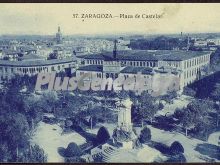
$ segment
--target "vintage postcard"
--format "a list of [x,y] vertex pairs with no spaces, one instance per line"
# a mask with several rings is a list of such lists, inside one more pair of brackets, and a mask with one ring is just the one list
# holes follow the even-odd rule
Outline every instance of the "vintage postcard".
[[0,150],[0,163],[35,163],[57,162],[68,163],[151,163],[155,162],[162,163],[173,162],[177,163],[208,162],[220,162],[220,11],[220,4],[191,4],[163,3],[151,4],[143,3],[95,4],[89,3],[67,4],[9,4],[5,3],[0,5]]

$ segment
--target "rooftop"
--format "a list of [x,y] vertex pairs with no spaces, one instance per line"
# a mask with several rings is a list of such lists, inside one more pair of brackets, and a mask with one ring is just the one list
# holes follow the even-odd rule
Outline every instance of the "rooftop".
[[7,49],[8,50],[3,50],[3,53],[7,55],[16,55],[22,53],[20,52],[15,50]]
[[101,65],[86,65],[88,66],[83,66],[78,68],[78,70],[85,71],[89,71],[102,72],[103,70],[103,66]]
[[19,58],[22,60],[41,60],[45,59],[41,56],[36,55],[36,54],[31,53],[27,55],[23,55],[23,56]]
[[141,72],[143,74],[152,74],[153,69],[148,67],[136,67],[129,66],[125,67],[122,71],[121,69],[121,73],[136,74],[139,72]]
[[72,62],[75,61],[71,58],[67,58],[65,59],[61,59],[45,60],[41,60],[25,61],[12,61],[4,60],[0,60],[0,66],[5,66],[20,67],[42,66],[52,65],[66,63]]
[[[117,60],[130,60],[149,61],[167,61],[165,60],[172,61],[180,61],[190,59],[199,56],[211,53],[212,52],[204,51],[185,51],[167,50],[143,50],[127,50],[125,51],[117,51]],[[105,52],[97,54],[92,54],[85,56],[85,59],[95,59],[106,60],[113,59],[113,53],[111,52]]]

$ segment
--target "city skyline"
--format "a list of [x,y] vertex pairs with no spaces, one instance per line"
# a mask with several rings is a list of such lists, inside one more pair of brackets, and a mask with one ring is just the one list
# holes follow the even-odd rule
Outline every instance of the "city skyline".
[[[141,34],[177,34],[181,32],[186,33],[191,33],[198,32],[196,33],[208,32],[212,33],[219,32],[220,19],[220,15],[217,11],[220,6],[219,4],[195,4],[183,4],[121,4],[67,4],[69,5],[61,4],[2,4],[0,8],[1,13],[0,18],[2,25],[0,28],[0,35],[54,35],[57,31],[57,26],[61,26],[61,32],[65,35],[82,35],[122,34],[130,33]],[[98,18],[89,19],[73,18],[73,14],[77,14],[97,14],[101,13],[112,14],[113,17],[122,14],[134,15],[137,14],[155,14],[162,15],[162,19],[145,19],[113,18],[98,19]]]

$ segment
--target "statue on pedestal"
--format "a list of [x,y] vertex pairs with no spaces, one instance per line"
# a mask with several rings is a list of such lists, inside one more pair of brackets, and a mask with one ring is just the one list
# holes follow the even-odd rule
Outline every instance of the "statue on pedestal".
[[127,99],[118,101],[116,104],[117,109],[118,113],[118,122],[117,126],[113,132],[113,134],[112,136],[114,144],[118,145],[116,146],[120,146],[123,148],[127,148],[131,149],[134,148],[134,141],[136,144],[137,137],[134,132],[132,128],[131,115],[131,108],[132,102],[129,98]]

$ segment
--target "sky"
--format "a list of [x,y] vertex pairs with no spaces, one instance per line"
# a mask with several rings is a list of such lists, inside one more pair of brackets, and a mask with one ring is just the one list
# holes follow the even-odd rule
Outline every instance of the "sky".
[[[19,4],[0,4],[0,35],[7,34],[27,34],[50,35],[54,35],[57,31],[58,24],[61,28],[63,35],[85,34],[100,34],[135,33],[148,34],[181,33],[179,32],[188,33],[195,32],[199,33],[204,32],[220,32],[220,4],[168,4],[169,3],[161,4],[136,4],[132,3],[124,4],[106,4],[58,4],[54,3],[42,4],[26,4],[23,3]],[[125,19],[117,17],[106,19],[89,19],[73,18],[73,14],[92,14],[112,14],[112,16],[118,16],[121,14],[129,14],[134,16],[137,14],[141,16],[144,14],[157,14],[162,16],[162,18],[158,19],[135,18]]]

